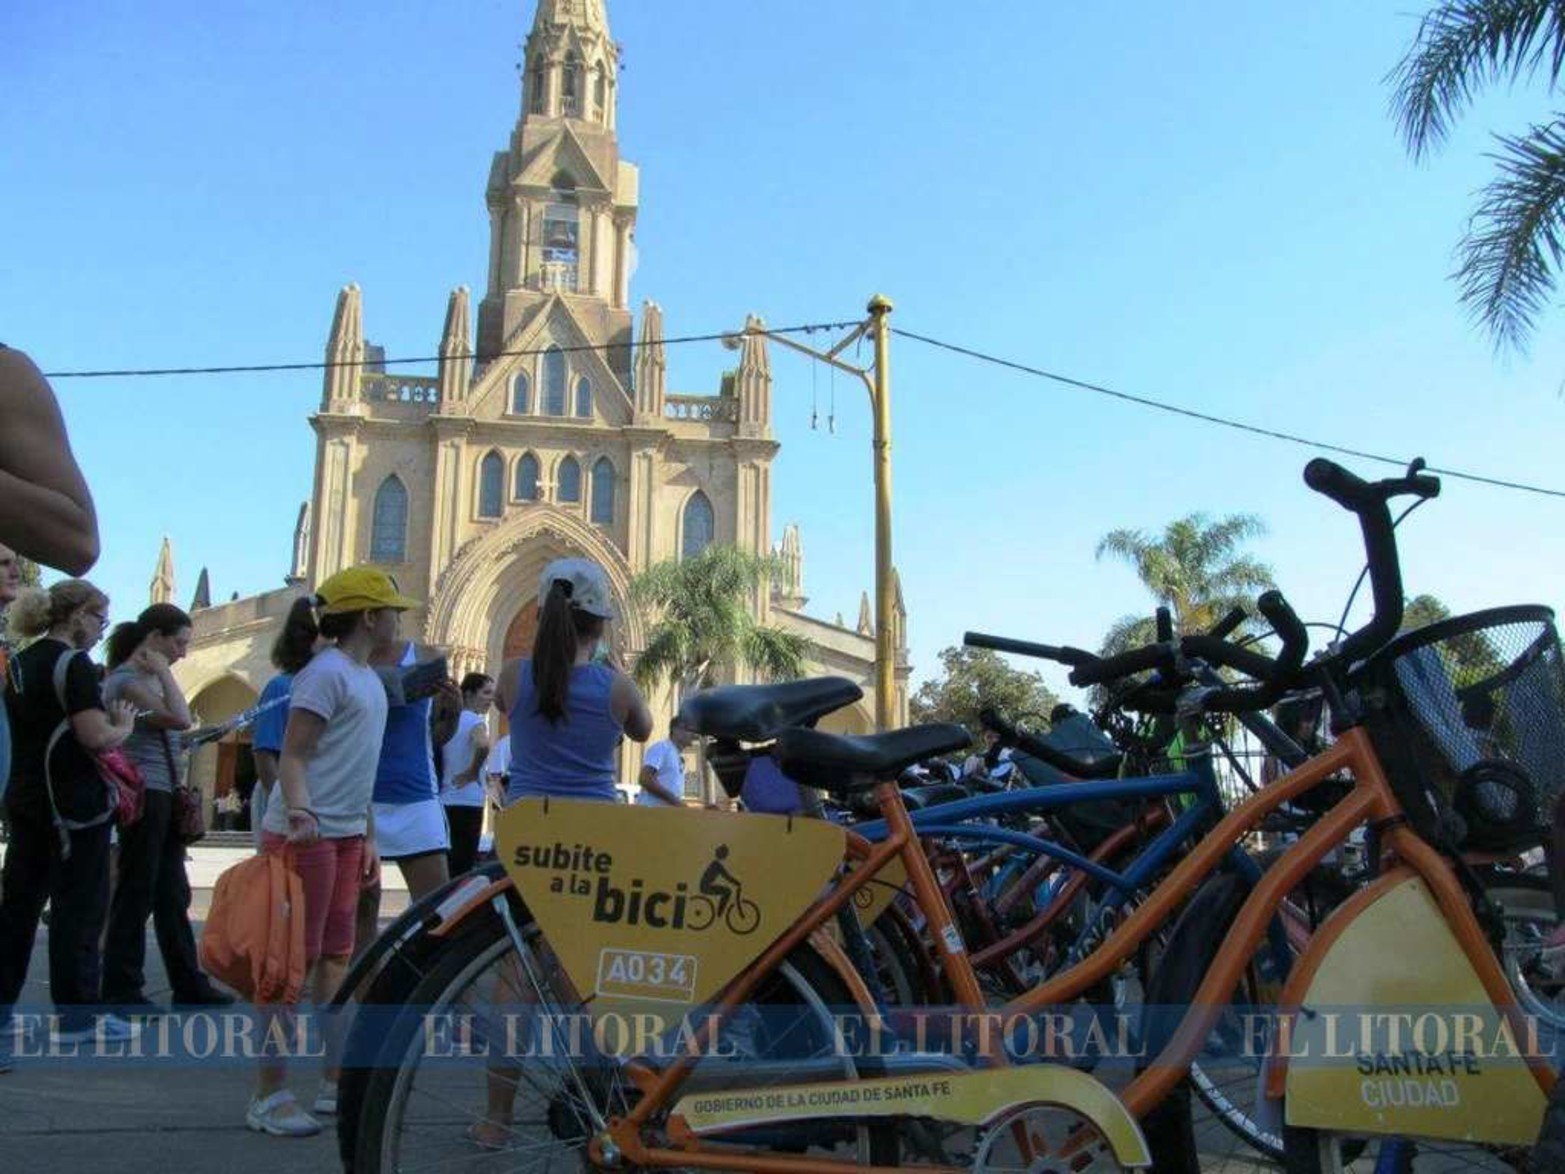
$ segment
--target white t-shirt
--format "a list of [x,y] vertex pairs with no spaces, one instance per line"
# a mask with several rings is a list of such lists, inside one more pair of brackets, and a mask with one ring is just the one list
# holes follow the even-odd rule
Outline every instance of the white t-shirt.
[[[289,710],[300,710],[320,716],[326,722],[315,751],[305,767],[309,806],[316,814],[322,838],[343,838],[365,833],[388,709],[386,690],[375,670],[354,660],[334,646],[317,654],[293,679]],[[270,795],[263,823],[264,830],[278,834],[287,833],[287,814],[280,781]]]
[[[682,797],[684,793],[684,769],[682,757],[679,750],[670,739],[653,743],[644,754],[643,769],[650,767],[655,770],[659,784],[673,795]],[[671,805],[643,787],[636,796],[636,804],[657,807]]]
[[456,731],[442,748],[443,775],[441,781],[440,799],[444,805],[455,807],[482,807],[484,803],[484,791],[482,777],[461,786],[454,785],[453,779],[468,768],[472,760],[475,733],[484,727],[484,716],[469,710],[463,710],[459,717]]

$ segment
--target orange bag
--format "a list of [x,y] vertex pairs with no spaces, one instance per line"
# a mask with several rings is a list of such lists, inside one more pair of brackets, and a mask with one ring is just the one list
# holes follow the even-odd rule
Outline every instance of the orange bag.
[[279,854],[267,853],[248,858],[224,871],[218,878],[200,942],[200,961],[203,969],[257,1005],[294,1005],[300,1000],[306,972],[304,899],[302,882],[291,866],[291,851]]

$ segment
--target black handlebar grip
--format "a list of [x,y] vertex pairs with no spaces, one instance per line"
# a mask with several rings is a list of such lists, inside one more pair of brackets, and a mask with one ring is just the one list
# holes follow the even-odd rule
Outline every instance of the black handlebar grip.
[[1336,502],[1344,508],[1356,511],[1365,503],[1368,487],[1367,483],[1345,468],[1325,458],[1314,458],[1304,468],[1304,479],[1307,486]]
[[1206,635],[1213,638],[1223,639],[1234,632],[1244,621],[1247,617],[1245,610],[1237,606],[1220,620]]
[[1169,649],[1161,645],[1153,645],[1136,649],[1107,658],[1093,658],[1091,663],[1083,664],[1073,669],[1069,676],[1070,683],[1077,686],[1095,685],[1126,677],[1138,672],[1161,667],[1169,662]]
[[983,633],[969,631],[964,633],[963,644],[969,647],[981,648],[1056,661],[1071,666],[1088,663],[1095,658],[1091,654],[1069,647],[1057,647]]
[[1156,609],[1155,620],[1157,638],[1159,642],[1166,643],[1172,640],[1174,632],[1171,610],[1165,606],[1161,606]]
[[1274,682],[1286,686],[1291,685],[1293,677],[1302,665],[1309,646],[1308,634],[1302,622],[1280,591],[1271,590],[1264,593],[1257,601],[1258,608],[1271,624],[1283,645],[1275,662]]

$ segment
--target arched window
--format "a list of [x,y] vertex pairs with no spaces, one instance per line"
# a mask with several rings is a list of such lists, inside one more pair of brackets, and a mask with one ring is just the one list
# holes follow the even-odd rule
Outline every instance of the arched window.
[[522,456],[516,467],[514,498],[524,501],[536,501],[539,495],[540,468],[538,460],[533,454],[529,453]]
[[551,348],[543,355],[543,409],[547,415],[564,416],[566,411],[566,388],[567,376],[565,355],[557,348]]
[[688,559],[700,555],[713,541],[715,534],[715,520],[712,505],[706,495],[698,490],[688,501],[683,512],[681,531],[681,559]]
[[580,210],[573,177],[562,170],[552,180],[550,197],[544,208],[542,234],[542,267],[543,289],[573,294],[577,290],[580,228]]
[[479,468],[479,516],[483,518],[500,518],[503,512],[505,470],[503,460],[497,452],[490,452],[482,458]]
[[599,121],[606,121],[606,80],[604,68],[601,63],[595,68],[594,77],[593,106],[593,117]]
[[573,51],[565,60],[562,78],[562,112],[564,116],[579,118],[582,113],[582,97],[584,74],[582,59]]
[[408,498],[407,489],[396,475],[390,475],[381,484],[374,497],[372,516],[372,530],[369,559],[372,563],[394,564],[406,561],[406,537]]
[[557,471],[557,500],[561,502],[581,502],[581,468],[575,457],[567,456],[561,461]]
[[614,518],[615,472],[612,462],[606,457],[601,457],[592,465],[592,474],[590,512],[590,521],[596,524],[612,525]]
[[585,376],[580,376],[576,382],[575,391],[574,413],[576,417],[586,418],[592,416],[592,388],[589,379]]
[[515,375],[512,382],[511,411],[515,414],[526,414],[531,411],[530,390],[530,381],[528,375],[524,372],[519,371]]
[[547,76],[548,66],[546,60],[541,56],[534,60],[532,71],[532,88],[530,106],[530,112],[536,114],[542,114],[546,112],[547,99]]

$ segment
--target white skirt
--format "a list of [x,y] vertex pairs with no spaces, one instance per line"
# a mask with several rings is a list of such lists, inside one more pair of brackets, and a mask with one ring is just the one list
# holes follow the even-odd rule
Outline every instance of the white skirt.
[[438,799],[433,798],[405,804],[373,803],[376,848],[380,857],[386,860],[396,860],[449,849],[449,832],[443,806]]

